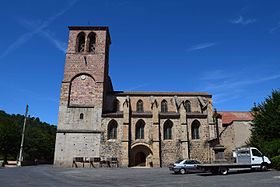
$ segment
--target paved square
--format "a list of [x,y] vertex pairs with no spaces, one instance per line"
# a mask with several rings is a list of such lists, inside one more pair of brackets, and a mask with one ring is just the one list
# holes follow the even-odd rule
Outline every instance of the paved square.
[[18,168],[4,168],[0,169],[0,186],[6,186],[4,187],[14,186],[65,186],[69,187],[74,186],[98,186],[96,187],[112,186],[187,186],[252,186],[256,187],[261,186],[279,186],[280,182],[280,171],[258,172],[230,172],[229,175],[224,176],[220,175],[211,175],[206,173],[196,174],[176,175],[169,171],[168,168],[88,168],[56,168],[47,164],[46,166],[34,166]]

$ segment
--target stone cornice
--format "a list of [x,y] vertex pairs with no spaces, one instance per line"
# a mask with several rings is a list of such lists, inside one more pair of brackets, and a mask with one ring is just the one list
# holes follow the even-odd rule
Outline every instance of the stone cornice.
[[132,112],[131,117],[147,118],[151,118],[153,116],[152,112]]
[[57,129],[57,133],[101,133],[101,131],[99,130],[92,130],[78,129],[70,129],[72,130],[68,129]]
[[199,113],[194,113],[190,112],[192,113],[186,113],[187,118],[207,118],[207,114]]
[[104,113],[103,112],[102,117],[106,117],[119,118],[123,118],[123,112],[117,112],[113,113]]
[[161,119],[166,119],[166,118],[170,119],[171,118],[175,119],[180,118],[180,114],[176,112],[160,112],[159,115]]

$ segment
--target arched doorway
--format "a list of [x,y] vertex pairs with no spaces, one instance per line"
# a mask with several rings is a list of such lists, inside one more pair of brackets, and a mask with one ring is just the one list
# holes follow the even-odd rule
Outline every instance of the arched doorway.
[[134,146],[133,147],[131,150],[130,161],[130,165],[133,166],[147,167],[151,167],[153,166],[152,157],[152,152],[150,148],[145,145],[141,145],[143,144]]
[[146,157],[145,153],[141,152],[137,152],[135,156],[135,165],[138,166],[146,166]]

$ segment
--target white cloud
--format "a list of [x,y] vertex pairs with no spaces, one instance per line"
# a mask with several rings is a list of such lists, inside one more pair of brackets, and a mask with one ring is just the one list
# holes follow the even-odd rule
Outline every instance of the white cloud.
[[41,35],[48,39],[57,49],[64,53],[66,52],[67,47],[67,43],[60,41],[53,36],[52,33],[51,33],[48,31],[41,31],[40,34]]
[[1,55],[0,53],[0,58],[2,58],[6,56],[13,51],[21,46],[32,38],[35,34],[42,33],[45,28],[46,28],[54,21],[59,17],[69,10],[77,1],[78,0],[73,0],[69,2],[65,8],[64,8],[56,14],[50,17],[45,21],[43,22],[31,31],[27,33],[23,34],[18,38],[9,46],[7,48]]
[[[67,44],[67,43],[60,41],[59,40],[55,38],[54,34],[47,30],[41,30],[36,33],[45,38],[53,44],[56,48],[64,53],[66,52]],[[37,26],[39,25],[34,22],[29,21],[21,19],[20,22],[20,24],[28,29],[30,29],[31,28],[32,30],[36,28],[37,27],[39,27]]]
[[229,73],[227,73],[220,69],[218,69],[211,71],[207,71],[203,73],[203,75],[199,78],[202,80],[219,80],[223,79],[228,78],[231,76]]
[[7,47],[6,51],[5,49],[4,52],[0,55],[0,59],[1,58],[7,55],[11,52],[18,48],[18,47],[22,45],[28,41],[33,37],[34,33],[30,32],[32,33],[26,33],[20,36],[17,40]]
[[193,46],[188,49],[188,51],[193,51],[200,50],[211,47],[216,45],[218,43],[212,42],[208,42],[206,43],[201,43]]
[[222,103],[236,99],[240,98],[241,97],[238,93],[237,95],[235,91],[234,94],[220,94],[225,96],[221,97],[216,95],[218,94],[213,95],[213,100],[215,104],[219,104]]
[[137,89],[148,86],[151,84],[149,83],[144,83],[142,84],[136,85],[135,87],[131,87],[124,90],[128,91],[135,91]]
[[220,70],[213,70],[215,71],[204,72],[202,76],[202,80],[207,81],[207,83],[205,87],[204,86],[205,91],[209,92],[213,94],[214,101],[216,104],[225,102],[243,97],[246,93],[248,93],[247,87],[251,86],[252,85],[260,85],[261,83],[265,83],[269,81],[276,80],[280,79],[280,74],[273,74],[261,77],[256,78],[252,77],[245,76],[245,77],[247,78],[241,78],[245,75],[249,75],[246,71],[242,73],[241,71],[233,73],[227,72]]
[[254,84],[256,84],[272,80],[278,79],[280,78],[280,74],[276,74],[274,75],[268,76],[259,78],[257,79],[253,79],[247,80],[237,81],[231,82],[231,86],[233,87],[244,86]]
[[244,19],[243,16],[240,16],[237,18],[229,21],[233,24],[237,24],[246,25],[251,24],[256,22],[256,19]]
[[274,27],[269,30],[269,31],[271,34],[275,32],[280,29],[280,22],[278,22],[278,24]]
[[[239,80],[241,79],[235,80],[237,79],[233,77],[219,81],[215,81],[215,83],[211,84],[211,83],[205,88],[208,90],[217,90],[221,89],[226,90],[237,89],[243,86],[248,86],[254,84],[256,84],[272,80],[280,79],[280,74],[277,74],[269,76],[253,79],[255,78],[244,80]],[[238,77],[239,75],[235,74],[237,75],[233,75],[233,76]]]

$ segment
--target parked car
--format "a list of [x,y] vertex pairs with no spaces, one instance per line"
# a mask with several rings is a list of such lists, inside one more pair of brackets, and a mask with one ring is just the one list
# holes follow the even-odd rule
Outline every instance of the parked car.
[[191,160],[187,159],[181,160],[183,159],[176,161],[174,164],[169,167],[169,170],[174,172],[175,173],[185,174],[186,173],[201,172],[203,171],[199,169],[198,170],[197,165],[201,163],[200,162],[196,160]]

